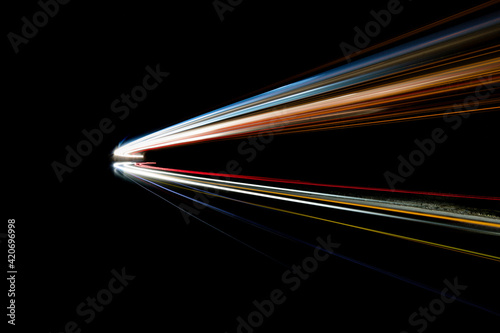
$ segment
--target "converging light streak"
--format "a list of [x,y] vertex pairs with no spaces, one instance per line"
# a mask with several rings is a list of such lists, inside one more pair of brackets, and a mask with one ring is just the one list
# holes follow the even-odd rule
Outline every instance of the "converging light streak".
[[[220,180],[165,171],[158,168],[151,169],[148,165],[128,163],[115,163],[115,167],[127,173],[153,179],[190,185],[200,187],[205,187],[232,192],[297,203],[366,214],[393,218],[416,222],[445,226],[452,228],[462,228],[467,227],[468,231],[483,232],[486,227],[489,232],[500,235],[500,222],[490,219],[480,221],[472,217],[466,218],[447,215],[443,213],[439,214],[433,211],[408,207],[400,208],[387,201],[368,199],[361,199],[353,197],[328,194],[316,192],[245,183],[225,180]],[[433,220],[422,220],[399,215],[397,214],[411,215],[433,219],[445,220],[451,222],[447,224],[437,223]],[[386,213],[375,212],[371,210],[381,210]],[[456,222],[463,224],[457,227]]]
[[[115,150],[117,156],[132,156],[148,150],[215,140],[232,139],[257,133],[283,134],[303,131],[342,128],[347,121],[350,126],[368,126],[382,123],[425,119],[442,115],[452,105],[432,104],[432,99],[454,91],[459,91],[468,85],[478,85],[487,78],[490,85],[500,81],[500,49],[498,45],[478,49],[478,43],[498,37],[500,18],[497,13],[480,20],[473,21],[405,44],[380,53],[270,91],[194,118],[126,143]],[[487,101],[481,101],[476,111],[494,111],[498,109],[480,107]],[[408,111],[402,106],[411,101],[415,105]],[[456,54],[463,49],[472,49],[472,51]],[[410,110],[415,115],[411,117],[406,116]],[[386,119],[373,121],[379,116]]]
[[[320,248],[324,252],[328,253],[342,259],[399,280],[425,290],[441,295],[442,291],[428,286],[424,284],[366,263],[341,254]],[[253,221],[248,220],[206,203],[198,200],[189,198],[193,201],[227,215],[232,216],[244,222],[263,230],[284,238],[301,243],[310,247],[316,248],[316,246],[300,239],[259,224]],[[187,211],[183,212],[195,218],[205,224],[255,251],[286,267],[287,265],[257,249],[202,220]],[[500,316],[499,313],[477,304],[457,297],[456,299],[462,303],[469,305],[497,316]],[[179,193],[169,189],[156,183],[137,176],[132,176],[168,192],[170,192],[182,197],[188,198]],[[128,176],[124,176],[156,196],[183,211],[183,209],[175,205],[171,202],[140,184]],[[215,196],[248,204],[267,209],[277,210],[276,208],[255,204],[219,195],[213,195]],[[190,188],[197,192],[206,192],[204,191],[198,191],[193,188]],[[458,248],[454,248],[456,252],[460,252]],[[290,214],[295,212],[286,212]],[[477,255],[477,251],[476,253],[472,255]]]
[[[277,208],[265,205],[253,204],[253,205],[291,214],[336,224],[383,235],[418,243],[469,255],[500,262],[500,257],[475,251],[424,240],[369,228],[341,222],[315,216]],[[179,183],[192,185],[196,185],[196,182],[179,180],[178,178],[159,174],[157,169],[149,173],[139,169],[133,165],[124,163],[116,163],[115,167],[120,170],[125,174],[141,178],[143,177],[166,181],[168,183]],[[305,204],[330,208],[338,208],[334,206],[310,202],[304,200],[288,199],[288,201]],[[215,188],[232,192],[248,194],[252,194],[252,192],[235,189],[213,186],[204,184],[205,187]],[[260,196],[276,199],[281,199],[280,197],[263,194]],[[406,220],[417,221],[416,219],[406,218]],[[395,216],[388,215],[388,217],[395,218]]]

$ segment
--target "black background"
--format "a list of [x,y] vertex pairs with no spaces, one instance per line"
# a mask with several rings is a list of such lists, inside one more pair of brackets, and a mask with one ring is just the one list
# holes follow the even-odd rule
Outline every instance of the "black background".
[[[131,2],[70,2],[15,55],[8,39],[4,38],[5,65],[8,73],[4,87],[4,147],[6,218],[16,218],[18,264],[17,329],[33,328],[43,332],[61,332],[68,321],[76,321],[84,332],[140,330],[236,332],[236,318],[253,311],[252,301],[266,299],[273,288],[287,289],[281,280],[284,267],[195,220],[187,226],[177,208],[112,173],[110,154],[123,138],[139,136],[292,81],[342,56],[340,42],[352,43],[355,26],[362,26],[371,19],[370,10],[386,9],[387,1],[329,3],[320,1],[299,2],[246,0],[220,21],[210,1],[163,3],[151,1]],[[250,164],[236,151],[241,140],[215,145],[197,145],[163,152],[169,166],[208,171],[221,171],[229,159],[241,161],[244,174],[297,179],[352,185],[386,187],[382,172],[397,168],[397,155],[413,150],[413,139],[427,137],[432,129],[443,124],[441,120],[357,129],[286,138],[277,136]],[[331,257],[295,292],[287,293],[287,300],[256,332],[306,331],[416,331],[408,325],[408,315],[427,305],[437,295],[341,259]],[[469,286],[463,297],[498,310],[498,265],[475,258],[283,214],[224,203],[218,199],[214,205],[232,209],[257,222],[285,229],[308,242],[331,234],[344,254],[441,289],[444,279],[458,278]],[[401,188],[490,195],[497,195],[498,115],[484,114],[472,116],[439,153],[427,161]],[[290,266],[313,254],[311,248],[269,237],[204,208],[199,217],[230,232]],[[378,43],[476,4],[419,0],[402,2],[404,9],[371,43]],[[64,162],[66,144],[74,147],[83,138],[81,130],[96,128],[102,118],[111,118],[116,129],[60,183],[50,165],[54,160]],[[473,323],[482,333],[499,323],[496,317],[467,305],[452,303],[426,331],[431,332],[461,331]],[[122,122],[111,112],[110,103],[142,82],[146,66],[157,66],[171,74]],[[75,312],[76,306],[108,285],[112,269],[122,269],[137,277],[88,325]],[[22,16],[30,17],[40,8],[35,1],[23,1],[4,10],[5,33],[20,32]],[[432,238],[481,243],[483,238],[473,238],[465,233],[424,229],[419,232]],[[366,221],[364,216],[335,213],[328,218]],[[171,196],[170,200],[177,204],[184,201]]]

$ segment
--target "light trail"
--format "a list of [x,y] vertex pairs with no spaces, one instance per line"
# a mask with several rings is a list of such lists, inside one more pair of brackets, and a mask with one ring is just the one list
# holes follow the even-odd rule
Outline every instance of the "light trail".
[[228,174],[222,173],[204,172],[178,169],[164,168],[153,166],[151,162],[145,162],[143,163],[136,163],[136,166],[153,169],[179,173],[201,175],[217,177],[221,177],[243,179],[281,183],[295,184],[337,188],[385,192],[398,193],[413,194],[433,196],[438,196],[458,198],[475,199],[498,201],[500,201],[500,197],[486,196],[470,195],[446,193],[404,190],[394,189],[378,188],[354,186],[349,186],[326,184],[302,181],[282,179],[267,177],[260,177],[244,175]]
[[[422,283],[380,268],[338,253],[329,251],[320,247],[319,248],[321,251],[366,268],[396,279],[422,289],[429,291],[438,295],[442,295],[442,291],[434,288]],[[312,248],[316,248],[317,246],[292,236],[241,217],[201,201],[188,198],[200,204],[227,215],[234,217],[239,220],[276,235],[293,241],[301,243]],[[183,212],[193,217],[212,228],[220,232],[243,245],[286,267],[289,267],[271,256],[226,233],[220,229],[204,221],[187,211]],[[458,297],[455,299],[462,303],[500,317],[500,314],[488,308]],[[287,213],[297,214],[299,213],[282,210],[267,206],[251,203],[219,195],[214,196],[247,204],[253,205],[261,208],[270,209]],[[179,193],[151,181],[132,175],[134,177],[140,180],[155,186],[163,190],[183,197],[187,197]],[[181,210],[183,209],[150,190],[125,174],[125,177],[161,199]],[[448,248],[457,252],[466,253],[462,249],[454,248]],[[430,245],[445,248],[442,244],[431,243],[425,245]],[[476,253],[467,253],[480,257],[485,254]],[[190,188],[192,190],[196,192],[206,192]],[[426,243],[415,241],[418,243]],[[338,223],[334,221],[329,222]],[[487,258],[494,260],[494,258]]]
[[487,98],[478,101],[478,107],[474,110],[450,110],[457,100],[446,100],[455,93],[458,99],[464,89],[476,87],[486,80],[489,86],[500,82],[500,49],[498,45],[484,47],[482,43],[498,38],[500,30],[500,14],[494,13],[486,17],[439,32],[322,73],[208,113],[126,143],[115,150],[116,156],[134,156],[149,150],[210,141],[234,139],[261,133],[283,134],[361,126],[367,126],[404,121],[414,121],[464,112],[490,112],[499,110],[497,106],[489,106],[493,99]]
[[[127,163],[114,163],[116,168],[127,174],[140,176],[157,181],[164,181],[170,183],[176,183],[199,187],[209,188],[242,194],[318,207],[334,209],[396,219],[466,230],[472,232],[500,235],[500,221],[492,219],[483,218],[480,220],[473,216],[463,216],[430,210],[398,206],[386,200],[364,199],[350,196],[338,195],[271,186],[238,182],[225,180],[220,180],[165,171],[157,168],[153,169],[146,165]],[[379,210],[384,212],[377,212],[373,210]]]

